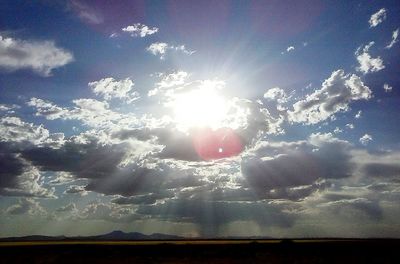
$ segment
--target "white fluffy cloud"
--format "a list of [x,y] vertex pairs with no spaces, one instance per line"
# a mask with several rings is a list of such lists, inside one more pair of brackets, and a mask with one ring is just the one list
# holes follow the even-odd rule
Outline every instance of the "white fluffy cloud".
[[371,16],[369,21],[370,27],[375,27],[379,25],[381,23],[386,19],[386,10],[385,8],[381,8],[381,9],[372,15]]
[[160,75],[161,79],[160,81],[156,83],[156,88],[153,89],[148,92],[148,96],[152,96],[157,94],[162,90],[168,89],[172,87],[183,85],[188,77],[189,76],[187,72],[183,71],[178,71],[168,74],[162,74]]
[[288,98],[288,97],[285,91],[282,89],[278,87],[275,87],[270,89],[263,95],[265,99],[271,100],[275,100],[279,103],[283,103],[287,102]]
[[290,52],[294,50],[295,49],[294,46],[290,46],[285,50],[288,52]]
[[373,140],[372,136],[368,134],[366,134],[362,136],[359,140],[361,144],[366,145],[371,141]]
[[152,43],[152,44],[146,48],[147,51],[156,56],[159,56],[161,60],[165,59],[165,54],[166,56],[167,51],[171,50],[172,51],[179,51],[184,53],[185,54],[190,55],[194,53],[195,51],[188,50],[185,46],[186,45],[182,45],[176,46],[170,45],[166,43],[160,42]]
[[146,25],[139,23],[135,23],[135,24],[127,26],[127,27],[120,29],[124,32],[125,32],[129,33],[132,37],[137,37],[139,36],[143,38],[143,37],[157,33],[159,29],[157,27],[153,27],[151,28]]
[[18,117],[4,117],[0,119],[0,140],[5,142],[9,141],[18,142],[27,142],[31,143],[35,145],[50,145],[56,147],[64,143],[64,134],[60,133],[55,133],[51,134],[43,125],[37,126],[31,123],[24,122]]
[[56,47],[54,41],[27,41],[0,36],[0,67],[12,71],[23,69],[30,69],[43,76],[50,76],[52,71],[73,61],[73,56],[70,52],[58,47]]
[[111,128],[115,126],[115,124],[124,125],[131,125],[137,121],[133,114],[122,114],[111,110],[109,104],[105,101],[100,101],[93,99],[78,99],[71,101],[75,106],[71,108],[66,108],[58,106],[48,101],[36,98],[31,98],[27,104],[37,109],[36,116],[43,116],[50,120],[60,119],[65,120],[79,120],[84,124],[91,127],[102,128],[106,127]]
[[371,72],[377,72],[385,68],[383,61],[379,56],[375,58],[372,58],[370,54],[368,52],[371,46],[375,44],[374,43],[373,41],[368,44],[368,45],[364,46],[364,48],[359,47],[356,51],[355,54],[360,65],[357,69],[357,70],[362,72],[365,74]]
[[306,96],[306,98],[297,102],[293,106],[294,110],[289,112],[289,120],[293,122],[300,122],[308,124],[315,124],[324,120],[325,120],[334,114],[341,111],[349,111],[349,105],[352,101],[361,100],[367,100],[371,98],[371,91],[361,80],[357,75],[351,74],[346,74],[342,69],[334,71],[329,78],[324,81],[321,88]]
[[133,90],[134,82],[129,78],[122,80],[116,80],[110,77],[109,78],[105,78],[98,81],[90,82],[88,85],[96,95],[102,95],[104,99],[108,101],[114,98],[122,99],[129,103],[133,102],[139,98],[139,93]]
[[383,86],[385,92],[391,92],[393,88],[388,84],[386,82]]
[[398,42],[399,28],[397,29],[394,31],[393,31],[392,35],[392,39],[391,41],[385,48],[389,49],[393,47],[393,45],[397,43]]

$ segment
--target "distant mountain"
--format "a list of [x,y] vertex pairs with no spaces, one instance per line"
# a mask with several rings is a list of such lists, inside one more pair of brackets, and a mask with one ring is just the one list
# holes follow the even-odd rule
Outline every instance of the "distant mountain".
[[146,235],[138,232],[134,232],[126,233],[122,231],[114,231],[109,233],[101,235],[93,236],[79,236],[75,237],[57,236],[45,236],[37,235],[18,237],[14,237],[0,238],[0,241],[55,241],[78,240],[88,240],[92,241],[96,240],[103,241],[108,241],[112,240],[116,241],[127,240],[180,240],[185,238],[183,237],[173,235],[154,233],[150,235]]

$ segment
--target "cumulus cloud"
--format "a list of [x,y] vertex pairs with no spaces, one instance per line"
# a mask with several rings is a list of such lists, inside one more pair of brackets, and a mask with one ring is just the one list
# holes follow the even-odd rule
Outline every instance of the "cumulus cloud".
[[381,8],[381,9],[372,15],[371,16],[369,20],[370,28],[375,27],[379,25],[381,23],[386,19],[386,12],[387,12],[385,8]]
[[76,205],[75,203],[70,203],[64,206],[62,206],[56,209],[57,212],[62,212],[73,211],[77,210]]
[[394,44],[396,44],[398,42],[399,28],[397,29],[395,31],[394,30],[392,34],[392,38],[391,42],[384,48],[388,49],[392,48]]
[[157,42],[156,43],[152,43],[148,48],[147,46],[147,51],[148,51],[154,55],[156,55],[154,56],[160,55],[160,58],[164,58],[164,56],[168,48],[169,47],[167,43]]
[[388,84],[386,82],[383,86],[385,92],[391,92],[393,88]]
[[288,101],[288,97],[285,91],[282,89],[278,87],[275,87],[270,89],[263,95],[265,99],[271,100],[275,100],[279,103],[284,103]]
[[337,126],[334,130],[335,135],[336,134],[341,133],[344,131],[338,127]]
[[373,59],[369,53],[368,54],[370,47],[374,45],[374,42],[372,41],[361,49],[361,47],[360,47],[356,50],[355,54],[360,65],[357,69],[357,70],[366,74],[370,72],[377,72],[385,68],[383,61],[379,56]]
[[328,179],[338,179],[350,177],[354,169],[354,165],[351,161],[351,156],[348,152],[350,148],[350,143],[337,139],[331,134],[321,134],[312,134],[307,141],[273,143],[261,142],[252,150],[254,155],[250,155],[242,161],[241,169],[246,181],[256,192],[260,197],[269,198],[294,198],[298,199],[309,195],[313,192],[325,186],[323,180]]
[[104,99],[108,101],[114,98],[122,99],[129,103],[139,99],[139,94],[137,91],[133,91],[134,82],[129,78],[122,80],[116,80],[110,76],[109,78],[105,78],[98,81],[90,82],[88,85],[96,95],[101,95]]
[[359,140],[361,144],[366,145],[371,141],[373,140],[372,136],[368,134],[364,134]]
[[66,108],[58,106],[49,101],[36,98],[32,98],[26,103],[30,106],[35,107],[37,116],[43,116],[47,119],[52,120],[58,119],[67,120],[78,120],[89,127],[102,128],[113,128],[117,122],[120,126],[125,125],[132,125],[138,122],[134,114],[122,114],[111,110],[108,102],[82,98],[73,100],[72,102],[75,106],[71,108]]
[[78,217],[81,219],[90,220],[104,220],[112,222],[122,223],[131,222],[135,220],[141,220],[143,217],[135,213],[132,208],[122,207],[111,203],[104,203],[96,201],[89,204],[78,213]]
[[362,114],[362,110],[359,110],[355,116],[356,120],[357,119],[361,118]]
[[168,43],[160,42],[152,43],[152,44],[146,48],[147,51],[156,56],[159,56],[161,60],[165,59],[165,58],[167,51],[179,51],[185,53],[183,54],[191,55],[195,52],[188,49],[183,45],[176,46],[167,44]]
[[75,181],[75,177],[70,173],[68,172],[60,171],[54,173],[54,178],[51,180],[49,182],[50,185],[61,185],[68,184]]
[[294,51],[295,47],[294,49],[294,46],[290,46],[285,50],[288,52]]
[[32,123],[28,123],[23,121],[18,117],[6,117],[8,116],[0,118],[0,141],[6,141],[21,142],[30,143],[36,145],[46,145],[56,147],[64,143],[64,133],[51,133],[42,125],[37,126]]
[[19,198],[17,203],[11,206],[6,209],[6,213],[10,214],[11,215],[20,215],[24,214],[35,215],[39,215],[43,216],[47,215],[47,213],[45,209],[41,206],[39,202],[31,198]]
[[15,112],[15,110],[20,108],[20,106],[15,104],[0,104],[0,112],[6,112],[8,114],[14,114]]
[[[280,111],[285,113],[287,109],[288,108],[284,105],[289,101],[290,97],[291,96],[288,96],[284,90],[278,87],[276,87],[269,89],[263,96],[264,98],[271,102],[272,101],[276,102],[276,110]],[[271,103],[267,105],[269,106],[272,104]]]
[[43,76],[50,76],[53,70],[63,66],[73,61],[74,59],[73,54],[70,52],[61,48],[57,47],[53,41],[28,41],[4,37],[0,35],[0,68],[11,71],[22,69],[31,69],[35,72]]
[[183,71],[178,71],[168,74],[162,74],[160,75],[161,79],[160,81],[156,83],[156,87],[148,92],[148,96],[153,96],[157,94],[161,91],[169,89],[176,86],[180,86],[184,84],[187,79],[189,75],[187,72]]
[[135,24],[127,26],[127,27],[120,29],[124,32],[125,32],[129,33],[132,37],[136,37],[140,36],[142,38],[148,35],[151,35],[157,33],[159,29],[156,27],[151,27],[151,28],[143,24],[139,23],[135,23]]
[[75,185],[69,185],[67,189],[66,189],[64,193],[67,194],[78,194],[82,196],[84,196],[88,194],[87,190],[86,192],[85,190],[85,186]]
[[32,166],[30,162],[20,157],[19,152],[20,150],[15,147],[12,143],[6,142],[0,142],[0,195],[11,196],[41,197],[54,198],[54,188],[43,187],[43,177],[40,171],[36,167]]
[[365,85],[357,75],[353,74],[345,74],[342,69],[334,71],[329,78],[324,81],[321,88],[306,96],[306,98],[293,104],[293,111],[289,111],[289,120],[293,122],[300,122],[308,124],[315,124],[327,119],[338,112],[344,112],[349,110],[349,105],[352,101],[363,100],[367,100],[371,98],[372,91]]

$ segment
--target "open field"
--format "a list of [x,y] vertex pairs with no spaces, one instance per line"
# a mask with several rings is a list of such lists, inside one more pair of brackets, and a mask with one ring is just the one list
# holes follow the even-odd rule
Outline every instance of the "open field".
[[184,240],[162,241],[48,241],[0,242],[1,263],[397,263],[399,256],[398,251],[400,244],[400,240],[339,240],[334,239],[330,240]]

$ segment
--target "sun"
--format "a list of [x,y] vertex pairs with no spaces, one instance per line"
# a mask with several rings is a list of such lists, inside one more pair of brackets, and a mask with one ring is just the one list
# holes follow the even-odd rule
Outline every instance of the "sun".
[[171,105],[173,109],[174,119],[178,128],[186,131],[192,128],[207,128],[216,129],[221,128],[228,114],[229,106],[226,100],[220,95],[219,95],[214,87],[204,87],[204,86],[198,89],[176,95]]

